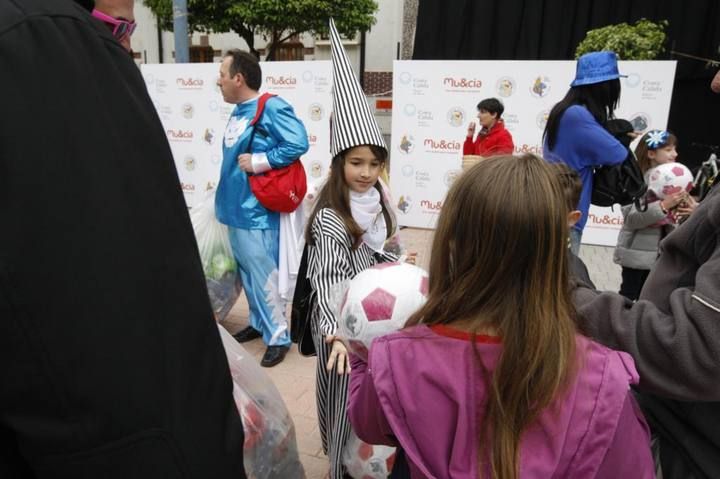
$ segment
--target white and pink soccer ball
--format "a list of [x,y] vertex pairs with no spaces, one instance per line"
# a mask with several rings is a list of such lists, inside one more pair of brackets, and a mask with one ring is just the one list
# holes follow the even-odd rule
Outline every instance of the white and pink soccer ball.
[[386,479],[392,470],[394,465],[396,454],[396,448],[382,445],[371,445],[360,440],[352,430],[343,450],[342,462],[346,469],[349,476],[355,479]]
[[689,192],[693,187],[693,177],[691,172],[685,165],[675,162],[670,163],[665,163],[648,170],[648,190],[652,191],[659,199],[663,199],[667,196],[683,191]]
[[351,351],[366,360],[369,347],[374,338],[396,331],[402,328],[409,317],[425,303],[429,285],[427,272],[417,266],[405,263],[381,263],[358,274],[351,280],[342,305],[338,327],[338,336],[344,339]]

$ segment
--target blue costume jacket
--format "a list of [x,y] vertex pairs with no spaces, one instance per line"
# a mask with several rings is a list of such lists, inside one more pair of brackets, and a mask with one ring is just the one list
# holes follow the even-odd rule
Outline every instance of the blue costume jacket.
[[273,97],[268,100],[260,121],[255,125],[256,131],[251,151],[248,151],[248,144],[252,130],[248,125],[255,115],[259,99],[255,98],[236,105],[228,122],[223,141],[223,160],[218,188],[216,194],[216,215],[220,222],[232,227],[244,229],[279,229],[279,213],[270,211],[261,205],[251,191],[247,174],[237,165],[237,159],[240,154],[248,152],[253,153],[253,165],[261,172],[286,166],[306,152],[309,147],[306,130],[303,124],[296,116],[292,107],[283,98]]

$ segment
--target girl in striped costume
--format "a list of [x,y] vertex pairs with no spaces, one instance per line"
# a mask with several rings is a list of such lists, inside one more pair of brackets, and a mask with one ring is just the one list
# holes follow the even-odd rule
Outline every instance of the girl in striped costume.
[[350,431],[346,410],[349,364],[347,351],[343,343],[335,338],[337,326],[337,295],[343,285],[361,271],[378,263],[398,260],[396,256],[383,250],[383,245],[395,230],[395,217],[385,199],[378,177],[386,165],[387,149],[374,145],[363,145],[346,149],[333,158],[329,177],[321,192],[307,225],[306,240],[309,247],[308,276],[317,299],[312,313],[311,328],[317,354],[316,392],[318,416],[323,448],[330,461],[330,479],[343,478],[342,451]]

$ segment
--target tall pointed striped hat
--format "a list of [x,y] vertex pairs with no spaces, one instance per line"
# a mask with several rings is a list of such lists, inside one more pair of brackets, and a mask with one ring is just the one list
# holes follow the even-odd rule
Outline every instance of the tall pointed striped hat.
[[344,150],[352,147],[364,145],[376,145],[387,149],[379,127],[371,111],[364,93],[355,75],[332,17],[329,21],[331,45],[331,56],[333,71],[333,110],[330,120],[331,133],[330,144],[330,152],[333,157]]

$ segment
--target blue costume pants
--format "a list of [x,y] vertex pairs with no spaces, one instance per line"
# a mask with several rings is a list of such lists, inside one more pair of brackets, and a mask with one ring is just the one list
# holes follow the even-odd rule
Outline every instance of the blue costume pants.
[[250,311],[249,321],[251,326],[262,333],[265,344],[269,346],[290,346],[290,340],[287,319],[285,313],[285,303],[279,295],[278,284],[279,230],[251,230],[228,227],[230,241],[234,257],[238,264]]

